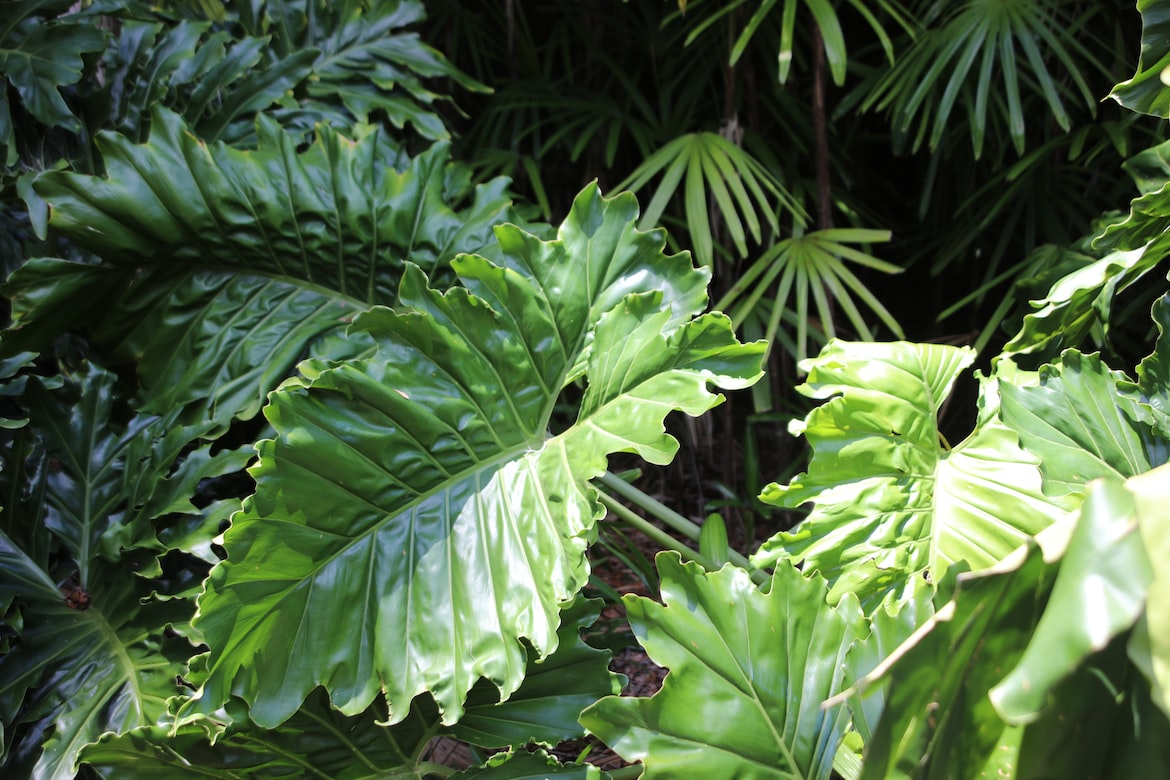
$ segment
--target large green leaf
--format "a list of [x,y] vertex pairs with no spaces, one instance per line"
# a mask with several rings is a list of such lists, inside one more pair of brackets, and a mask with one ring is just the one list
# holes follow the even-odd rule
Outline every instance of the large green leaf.
[[[432,702],[419,699],[404,720],[391,726],[384,725],[389,713],[381,700],[355,716],[347,716],[330,707],[327,695],[319,688],[290,719],[276,729],[260,729],[241,712],[230,723],[200,715],[175,727],[143,727],[121,735],[108,735],[85,749],[82,759],[106,778],[168,778],[194,770],[202,776],[223,778],[272,777],[384,778],[390,776],[420,776],[429,769],[425,748],[434,737],[446,735],[486,748],[518,748],[532,741],[554,743],[583,734],[576,718],[583,707],[600,697],[620,690],[619,678],[607,670],[609,653],[588,647],[578,633],[596,618],[600,603],[578,599],[566,609],[559,632],[561,642],[556,652],[539,663],[535,653],[530,651],[525,681],[507,702],[499,702],[499,690],[483,680],[472,690],[463,720],[452,726],[443,728]],[[523,761],[509,764],[515,770]]]
[[8,775],[72,780],[79,751],[107,731],[121,731],[158,722],[165,717],[167,698],[181,692],[176,680],[194,648],[182,638],[167,634],[167,624],[186,622],[191,612],[190,603],[179,600],[163,601],[152,597],[156,586],[126,570],[126,565],[99,561],[90,567],[91,579],[82,602],[13,544],[7,535],[0,532],[0,599],[15,601],[21,611],[20,642],[0,658],[0,708],[6,732],[13,733],[16,741],[0,766]]
[[[950,450],[940,436],[936,417],[958,374],[975,357],[970,350],[932,344],[870,344],[833,341],[815,359],[805,362],[809,381],[798,389],[805,395],[830,400],[790,427],[808,438],[814,452],[808,471],[785,486],[769,485],[761,495],[764,501],[792,508],[811,501],[816,507],[794,530],[773,536],[753,557],[753,564],[764,567],[786,557],[823,573],[834,585],[834,593],[855,592],[867,604],[876,604],[887,590],[904,588],[910,578],[925,574],[937,582],[953,562],[966,561],[973,569],[993,565],[1031,535],[1065,513],[1042,493],[1035,458],[1020,449],[1013,434],[993,418],[985,420],[969,438]],[[993,379],[982,383],[985,395],[996,385]]]
[[1108,368],[1097,355],[1084,355],[1075,350],[1067,350],[1057,364],[1041,367],[1039,384],[1027,386],[1001,385],[1003,421],[1017,433],[1023,446],[1040,458],[1046,493],[1080,495],[1087,481],[1100,477],[1123,478],[1139,474],[1166,460],[1167,448],[1147,422],[1147,413],[1139,400],[1121,390],[1130,383],[1124,375]]
[[865,637],[867,626],[856,601],[847,597],[835,608],[827,604],[828,587],[821,577],[804,578],[792,565],[778,565],[768,593],[761,593],[744,570],[729,565],[712,573],[695,564],[683,564],[674,552],[657,556],[663,604],[632,595],[624,599],[632,627],[651,659],[670,670],[659,693],[650,698],[605,698],[581,714],[583,724],[626,759],[645,763],[645,779],[676,777],[829,779],[837,747],[851,720],[843,707],[822,710],[822,702],[844,689],[845,657],[852,643]]
[[[211,29],[209,22],[182,21],[176,24],[134,19],[120,20],[116,40],[107,49],[103,58],[104,75],[102,88],[109,101],[109,115],[103,125],[136,141],[144,137],[154,106],[165,105],[181,114],[204,140],[243,136],[251,132],[256,112],[271,108],[296,86],[309,78],[320,51],[309,46],[271,62],[261,62],[271,50],[269,37],[232,36],[224,29]],[[350,126],[349,121],[337,125]]]
[[1054,359],[1062,349],[1071,347],[1082,348],[1089,336],[1096,336],[1102,340],[1108,336],[1113,302],[1116,295],[1146,275],[1165,258],[1147,245],[1134,250],[1114,252],[1057,281],[1043,299],[1030,301],[1034,311],[1025,316],[1020,330],[1004,347],[1004,356],[1026,354],[1039,356],[1044,359]]
[[1028,777],[1093,777],[1164,776],[1170,763],[1165,739],[1170,723],[1152,704],[1126,660],[1126,637],[1142,609],[1152,570],[1136,527],[1165,523],[1165,474],[1144,482],[1162,496],[1141,508],[1135,497],[1138,482],[1100,481],[1091,485],[1080,513],[1038,535],[1041,547],[1029,543],[991,571],[960,576],[956,596],[865,680],[888,680],[886,708],[868,748],[862,780],[902,776],[925,778]]
[[237,3],[245,26],[255,35],[272,35],[275,55],[288,58],[305,49],[319,50],[301,102],[340,102],[355,118],[364,121],[372,111],[382,111],[395,127],[402,128],[409,121],[424,139],[446,139],[450,135],[432,104],[441,97],[424,85],[423,79],[448,78],[466,88],[484,88],[456,68],[439,52],[422,42],[417,33],[403,29],[423,21],[425,14],[424,4],[418,0],[391,0],[327,2],[323,0]]
[[15,273],[5,287],[14,304],[15,328],[5,336],[5,349],[39,348],[68,328],[86,325],[99,343],[109,344],[119,358],[139,360],[143,406],[160,413],[187,402],[218,421],[256,414],[265,396],[324,335],[341,331],[356,312],[373,303],[391,303],[406,260],[427,267],[437,284],[450,279],[449,262],[459,252],[483,252],[492,242],[491,227],[511,214],[503,179],[472,189],[465,169],[450,163],[448,146],[438,145],[396,170],[373,135],[352,142],[323,127],[316,143],[298,153],[295,138],[261,119],[261,147],[249,152],[203,143],[186,131],[178,115],[159,109],[149,142],[139,145],[110,134],[100,140],[109,173],[108,179],[61,172],[43,175],[37,184],[53,209],[52,227],[103,258],[100,267],[53,259],[34,260]]
[[1137,7],[1142,17],[1142,33],[1141,52],[1137,69],[1133,77],[1116,85],[1109,96],[1130,110],[1170,119],[1170,88],[1167,84],[1167,70],[1170,66],[1170,6],[1159,0],[1137,0]]
[[[87,589],[93,580],[88,571],[100,558],[116,563],[123,549],[144,548],[164,553],[165,547],[156,536],[155,520],[165,518],[172,522],[177,515],[203,516],[190,501],[200,480],[241,470],[249,457],[244,448],[211,456],[208,446],[192,446],[208,428],[176,426],[174,414],[166,417],[139,414],[122,423],[115,420],[114,374],[89,365],[76,383],[50,395],[38,381],[24,399],[32,424],[41,435],[48,458],[45,523],[77,564],[78,585]],[[157,574],[154,567],[142,574]]]
[[493,756],[485,766],[473,768],[452,776],[453,780],[545,780],[551,777],[562,778],[575,778],[579,780],[603,780],[610,777],[609,773],[601,771],[595,766],[584,763],[561,764],[558,760],[539,751],[534,752],[502,753]]
[[[260,444],[256,492],[224,538],[229,560],[214,569],[199,603],[198,626],[211,650],[196,706],[207,712],[236,694],[250,703],[254,720],[271,727],[291,716],[311,689],[322,684],[343,712],[357,713],[384,692],[395,722],[417,695],[430,690],[448,724],[460,719],[466,692],[483,676],[508,696],[523,679],[524,637],[541,656],[556,648],[557,605],[581,588],[588,575],[583,553],[601,509],[586,481],[604,472],[608,452],[632,451],[655,463],[668,463],[679,445],[663,432],[663,417],[677,408],[695,416],[720,401],[706,386],[745,387],[758,377],[763,345],[739,345],[722,315],[695,316],[705,303],[706,274],[694,268],[686,255],[663,256],[663,234],[636,232],[637,206],[631,195],[605,200],[593,185],[579,195],[556,240],[545,242],[510,225],[498,228],[502,265],[468,254],[453,264],[468,289],[430,290],[421,271],[409,266],[399,293],[401,312],[378,307],[358,317],[350,332],[367,334],[377,346],[373,357],[337,364],[311,362],[272,396],[265,412],[278,437]],[[562,388],[578,377],[587,382],[576,423],[551,439],[546,429]]]
[[1128,648],[1129,656],[1149,681],[1152,700],[1166,715],[1170,717],[1170,569],[1161,563],[1170,559],[1170,523],[1165,522],[1166,508],[1170,503],[1167,489],[1170,466],[1164,466],[1129,480],[1126,485],[1134,495],[1141,540],[1150,562],[1154,564],[1153,577],[1146,594],[1145,611],[1135,629]]
[[85,54],[102,50],[106,43],[106,34],[89,20],[64,14],[72,4],[63,0],[4,0],[0,5],[0,148],[6,148],[5,165],[12,165],[17,161],[16,128],[9,100],[8,87],[14,88],[24,109],[47,127],[63,127],[73,130],[80,129],[80,123],[60,92],[60,88],[75,84],[81,79]]
[[[1105,648],[1119,633],[1129,630],[1143,611],[1146,593],[1154,575],[1138,526],[1150,526],[1166,518],[1166,512],[1155,509],[1156,515],[1139,519],[1137,502],[1124,483],[1107,481],[1093,485],[1081,509],[1081,519],[1072,535],[1043,614],[1020,661],[989,693],[998,713],[1010,724],[1033,722],[1044,709],[1056,683],[1073,673],[1086,657]],[[1170,499],[1170,492],[1164,490],[1164,499]]]
[[197,442],[201,430],[174,425],[174,418],[126,414],[116,407],[113,375],[89,365],[60,390],[50,391],[38,381],[31,382],[24,398],[32,429],[40,434],[44,455],[31,489],[45,501],[44,518],[26,514],[25,520],[46,527],[57,545],[48,555],[37,552],[41,544],[20,548],[34,529],[22,529],[20,538],[4,534],[0,544],[5,563],[0,569],[0,603],[19,611],[4,618],[20,639],[0,660],[0,714],[6,727],[19,726],[6,766],[12,771],[23,768],[45,777],[73,777],[73,764],[82,746],[108,730],[119,731],[159,721],[165,713],[164,701],[181,690],[174,681],[194,648],[180,637],[194,608],[181,597],[192,583],[161,568],[158,557],[173,547],[164,538],[181,539],[176,527],[204,523],[221,509],[215,505],[199,510],[188,501],[202,479],[242,469],[248,453],[227,451],[214,456]]
[[1160,439],[1170,447],[1170,293],[1155,301],[1152,312],[1158,335],[1154,351],[1137,366],[1136,373],[1138,378],[1136,383],[1121,383],[1120,387],[1123,393],[1134,397],[1139,402],[1139,410],[1147,412],[1147,419]]

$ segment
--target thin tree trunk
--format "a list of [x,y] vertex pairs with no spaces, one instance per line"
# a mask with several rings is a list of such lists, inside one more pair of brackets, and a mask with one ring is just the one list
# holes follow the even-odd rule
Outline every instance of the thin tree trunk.
[[826,109],[826,72],[827,68],[824,44],[819,28],[813,21],[813,53],[814,57],[813,70],[813,118],[815,141],[815,168],[817,191],[817,228],[822,230],[833,228],[829,148],[827,132]]

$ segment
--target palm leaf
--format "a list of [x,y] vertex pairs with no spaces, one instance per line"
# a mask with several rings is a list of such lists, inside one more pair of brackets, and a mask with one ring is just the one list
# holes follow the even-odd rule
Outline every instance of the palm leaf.
[[696,254],[702,265],[712,265],[714,258],[714,236],[709,215],[709,200],[713,201],[723,222],[728,225],[730,237],[741,256],[746,256],[748,232],[757,243],[761,238],[761,224],[766,222],[774,232],[778,229],[777,213],[785,212],[803,222],[805,212],[768,169],[744,150],[717,134],[704,132],[689,134],[675,139],[650,156],[616,188],[636,192],[661,173],[662,177],[641,221],[643,227],[657,225],[681,184],[687,225]]

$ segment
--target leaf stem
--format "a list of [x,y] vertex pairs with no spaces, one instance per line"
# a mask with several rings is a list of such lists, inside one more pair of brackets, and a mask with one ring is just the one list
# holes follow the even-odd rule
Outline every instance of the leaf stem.
[[[630,526],[641,532],[666,549],[677,551],[687,560],[697,562],[712,572],[720,567],[711,559],[671,536],[630,509],[603,490],[598,489],[600,499],[606,508]],[[669,525],[697,541],[698,528],[695,524],[615,477],[608,473],[600,479],[608,487],[613,487],[607,477],[619,482],[640,498],[629,498]],[[751,566],[750,562],[740,554],[729,550],[729,557],[732,563],[746,570],[757,584],[763,585],[769,579],[766,573]],[[675,515],[674,523],[661,517],[658,512],[644,505],[642,501],[647,502]],[[691,537],[689,531],[681,531],[676,524],[680,520],[689,525],[695,536]],[[620,490],[614,490],[625,495],[629,494]]]
[[[614,474],[607,472],[597,480],[609,490],[634,504],[696,544],[700,541],[701,527],[688,518],[676,512]],[[768,578],[766,573],[752,566],[748,559],[737,551],[729,549],[728,554],[730,561],[749,572],[756,584],[763,584]],[[686,547],[689,552],[679,552],[707,566],[707,562],[690,548]],[[650,528],[669,539],[677,545],[681,545],[674,538],[664,534],[660,529],[651,525]],[[642,518],[634,515],[640,523],[650,525]],[[646,533],[642,525],[630,524]],[[625,520],[627,515],[615,512]],[[660,539],[648,533],[653,538],[661,543]],[[672,545],[669,549],[679,549]],[[602,493],[604,503],[606,494]]]
[[609,490],[636,505],[688,539],[697,543],[700,538],[701,529],[697,524],[658,501],[614,474],[607,472],[597,480]]

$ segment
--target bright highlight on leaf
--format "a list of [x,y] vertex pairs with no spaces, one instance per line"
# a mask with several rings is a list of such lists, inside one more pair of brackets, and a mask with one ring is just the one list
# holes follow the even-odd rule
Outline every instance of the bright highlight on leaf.
[[[942,345],[898,343],[852,343],[833,341],[816,358],[805,362],[809,381],[798,388],[803,394],[828,401],[791,426],[792,433],[806,435],[814,451],[809,470],[786,485],[768,485],[761,498],[786,508],[812,502],[814,511],[791,531],[774,535],[752,558],[754,565],[767,566],[783,558],[801,562],[830,579],[836,593],[853,592],[871,607],[889,590],[902,591],[913,577],[925,575],[937,583],[951,564],[962,560],[975,569],[991,566],[1036,532],[1066,513],[1060,501],[1043,495],[1036,458],[1021,450],[1013,433],[993,419],[984,421],[967,439],[950,449],[939,435],[937,416],[959,374],[974,358],[973,350]],[[994,387],[994,380],[984,380],[984,394]]]
[[[258,488],[224,538],[229,559],[211,572],[195,621],[210,649],[197,708],[209,713],[232,696],[245,698],[257,723],[271,727],[289,718],[312,689],[322,684],[341,711],[355,715],[384,694],[392,723],[403,719],[413,698],[429,691],[449,724],[461,717],[465,694],[483,676],[508,696],[523,680],[526,639],[541,657],[557,648],[558,608],[587,581],[584,551],[601,510],[587,481],[603,472],[610,452],[631,451],[655,463],[670,462],[678,443],[663,431],[663,418],[673,409],[696,415],[721,401],[707,387],[742,388],[759,378],[763,344],[740,345],[722,314],[697,316],[705,304],[706,272],[693,268],[687,255],[665,256],[662,233],[636,231],[637,204],[629,194],[605,200],[592,185],[579,195],[556,240],[546,242],[508,224],[497,229],[501,261],[463,255],[453,266],[465,286],[442,293],[428,288],[425,274],[409,265],[399,292],[399,310],[377,307],[357,319],[350,332],[365,334],[376,347],[372,357],[340,364],[306,363],[303,374],[273,393],[265,413],[278,436],[260,444],[260,461],[251,469]],[[579,378],[586,384],[577,422],[554,437],[546,429],[562,388]]]
[[649,698],[606,697],[582,714],[582,723],[628,760],[645,762],[645,780],[683,776],[829,780],[836,751],[851,718],[842,706],[824,710],[820,703],[844,689],[845,657],[854,642],[865,637],[868,628],[855,599],[844,599],[837,607],[828,606],[826,582],[818,576],[805,578],[789,564],[778,566],[768,594],[760,592],[744,570],[729,565],[708,574],[697,564],[683,564],[676,553],[657,555],[663,604],[631,595],[624,599],[634,633],[655,662],[670,669],[660,692]]

